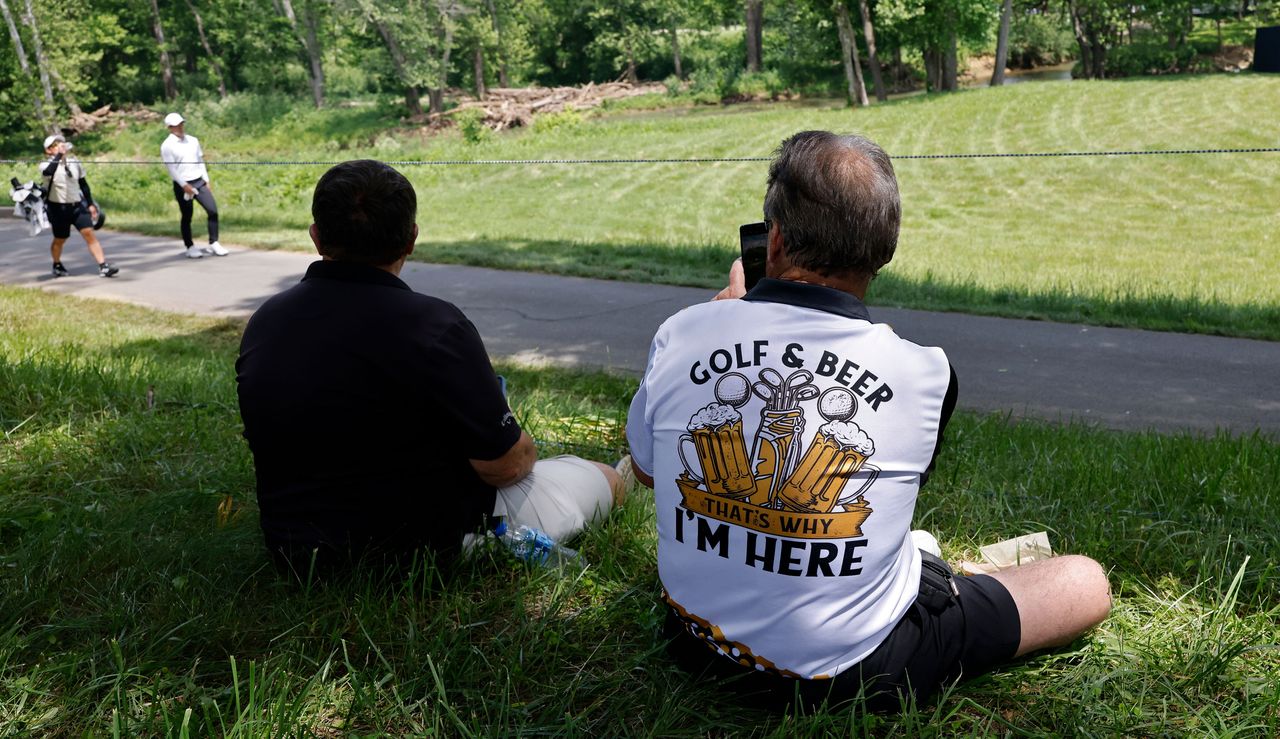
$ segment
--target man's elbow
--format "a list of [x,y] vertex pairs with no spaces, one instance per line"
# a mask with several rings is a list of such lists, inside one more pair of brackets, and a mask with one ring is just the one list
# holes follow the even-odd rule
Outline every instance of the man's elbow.
[[484,483],[495,487],[506,487],[522,480],[532,469],[537,457],[537,449],[528,433],[522,432],[521,436],[514,446],[498,459],[492,460],[469,460],[470,464]]

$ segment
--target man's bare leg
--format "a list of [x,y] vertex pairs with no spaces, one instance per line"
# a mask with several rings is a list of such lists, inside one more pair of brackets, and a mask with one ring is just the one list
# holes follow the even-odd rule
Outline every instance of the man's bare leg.
[[621,505],[626,496],[626,489],[622,479],[614,467],[603,463],[591,461],[591,463],[601,470],[608,481],[610,487],[613,506]]
[[1064,555],[1000,571],[992,574],[1011,594],[1017,607],[1021,624],[1021,638],[1016,657],[1041,649],[1068,644],[1081,634],[1103,621],[1109,613],[1111,602],[1108,579],[1101,566],[1090,558],[1078,555]]
[[95,233],[91,228],[80,229],[80,232],[86,242],[88,249],[96,264],[101,264],[106,261],[103,250]]
[[64,244],[67,238],[55,238],[51,242],[50,250],[53,262],[60,262]]

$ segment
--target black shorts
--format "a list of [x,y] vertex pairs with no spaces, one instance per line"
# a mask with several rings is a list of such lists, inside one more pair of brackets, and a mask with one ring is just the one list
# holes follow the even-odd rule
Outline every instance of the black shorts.
[[671,640],[668,651],[685,670],[722,683],[755,705],[786,706],[798,701],[810,707],[866,697],[869,710],[890,711],[898,709],[910,694],[919,702],[927,699],[943,686],[962,679],[978,676],[1013,658],[1021,639],[1020,621],[1013,598],[1002,584],[987,575],[954,578],[961,594],[941,608],[928,608],[919,600],[911,606],[882,644],[868,658],[830,679],[812,680],[798,679],[747,669],[718,653],[689,632],[669,610],[664,632]]
[[67,204],[50,202],[47,206],[47,213],[54,238],[64,239],[69,237],[71,228],[73,224],[77,230],[89,229],[93,228],[93,220],[87,208],[82,207],[80,203]]

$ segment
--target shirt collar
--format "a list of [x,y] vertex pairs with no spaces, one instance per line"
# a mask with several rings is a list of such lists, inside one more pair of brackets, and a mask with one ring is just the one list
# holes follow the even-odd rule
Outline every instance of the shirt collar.
[[871,321],[865,304],[852,294],[832,288],[789,280],[770,278],[763,278],[741,299],[756,302],[773,302],[827,312],[853,319]]
[[319,260],[310,264],[302,281],[314,279],[328,279],[352,283],[377,285],[411,291],[410,287],[398,277],[384,270],[374,266],[360,263],[331,260]]

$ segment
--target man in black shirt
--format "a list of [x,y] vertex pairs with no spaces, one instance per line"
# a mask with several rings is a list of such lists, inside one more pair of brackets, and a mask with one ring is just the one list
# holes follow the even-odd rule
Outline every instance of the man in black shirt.
[[618,474],[609,466],[568,456],[539,461],[533,440],[516,424],[474,325],[451,303],[414,292],[397,277],[417,238],[416,196],[410,182],[385,163],[365,160],[338,164],[321,177],[313,195],[311,237],[323,260],[311,264],[301,283],[268,300],[248,322],[236,367],[241,414],[255,463],[262,528],[270,551],[304,573],[313,561],[338,564],[370,554],[401,556],[423,547],[447,558],[460,552],[466,535],[480,531],[495,516],[541,529],[556,538],[568,538],[608,511],[624,492]]

